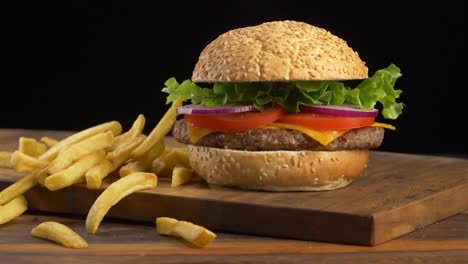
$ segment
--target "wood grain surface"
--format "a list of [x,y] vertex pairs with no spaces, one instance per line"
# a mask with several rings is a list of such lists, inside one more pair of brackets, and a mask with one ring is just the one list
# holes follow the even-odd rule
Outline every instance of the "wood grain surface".
[[[381,243],[442,219],[468,208],[468,160],[443,157],[377,152],[372,152],[370,164],[365,174],[348,187],[331,192],[285,193],[251,192],[228,188],[209,186],[203,183],[197,183],[170,189],[168,182],[161,181],[156,189],[142,192],[129,196],[109,211],[109,217],[152,222],[156,216],[170,216],[195,222],[217,230],[262,235],[324,241],[370,245]],[[30,208],[34,210],[85,215],[101,190],[88,190],[80,185],[54,192],[37,187],[27,193]],[[19,130],[0,130],[0,150],[12,150],[16,148],[18,136],[38,137],[47,135],[60,138],[70,133],[66,132]],[[3,169],[0,173],[0,189],[19,178],[20,174]]]
[[[380,245],[372,247],[280,239],[233,234],[217,233],[217,239],[205,249],[194,248],[179,239],[157,235],[153,225],[138,224],[107,220],[102,223],[99,231],[95,236],[85,232],[84,219],[59,217],[55,215],[24,215],[7,224],[0,227],[0,263],[166,263],[358,263],[468,263],[468,211],[426,227],[407,235]],[[89,249],[70,249],[30,236],[30,230],[42,221],[57,221],[70,227],[88,241]]]

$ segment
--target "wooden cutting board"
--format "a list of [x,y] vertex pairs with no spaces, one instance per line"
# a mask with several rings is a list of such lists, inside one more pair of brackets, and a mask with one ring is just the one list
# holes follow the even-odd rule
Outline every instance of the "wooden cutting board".
[[[339,190],[323,192],[293,192],[285,193],[257,192],[211,186],[202,182],[171,188],[169,182],[162,179],[154,190],[142,191],[131,195],[120,202],[109,211],[108,217],[140,221],[151,222],[158,216],[169,216],[194,222],[216,230],[279,237],[367,245],[375,245],[389,240],[462,211],[468,209],[468,160],[464,159],[372,151],[369,165],[364,174],[349,186]],[[92,204],[102,190],[89,190],[80,185],[53,192],[37,187],[26,193],[30,209],[40,211],[86,215]],[[36,137],[52,132],[41,132],[10,130],[0,130],[0,150],[10,150],[15,147],[17,137],[25,134]],[[21,175],[13,171],[1,169],[0,174],[0,189],[6,187]]]

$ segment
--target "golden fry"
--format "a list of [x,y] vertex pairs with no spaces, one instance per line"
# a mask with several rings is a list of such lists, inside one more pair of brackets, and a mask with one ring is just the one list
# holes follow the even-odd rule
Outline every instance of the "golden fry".
[[161,177],[168,178],[172,176],[173,170],[177,163],[186,167],[190,167],[188,153],[188,147],[173,147],[171,148],[167,148],[161,156],[153,162],[151,171],[155,173]]
[[48,240],[53,241],[66,247],[71,248],[88,248],[88,243],[84,239],[72,230],[66,226],[62,224],[55,222],[47,221],[49,222],[44,222],[40,224],[31,230],[31,234],[32,236]]
[[159,234],[166,235],[172,235],[173,233],[174,225],[179,221],[175,219],[167,217],[158,217],[156,220],[156,229]]
[[[119,122],[115,121],[105,123],[95,126],[74,134],[56,144],[38,157],[39,160],[50,161],[54,159],[61,150],[77,142],[82,141],[105,131],[110,131],[116,136],[122,132],[122,128]],[[32,188],[39,182],[43,183],[47,176],[48,166],[37,170],[25,176],[15,183],[14,183],[0,192],[0,206],[8,202]]]
[[41,160],[34,157],[28,155],[19,151],[15,151],[12,156],[11,159],[11,163],[17,172],[31,172],[38,169],[48,165],[50,163],[47,161]]
[[129,136],[132,137],[138,137],[142,132],[145,126],[145,121],[146,123],[145,117],[143,114],[139,114],[135,121],[134,122],[131,128],[128,132]]
[[191,169],[182,165],[178,164],[173,168],[172,178],[171,187],[176,187],[184,184],[190,181],[193,173]]
[[131,162],[123,166],[119,171],[119,176],[123,177],[129,174],[137,172],[142,172],[149,171],[151,168],[153,160],[158,157],[163,153],[165,149],[165,145],[164,141],[161,141],[161,142],[157,144],[148,152],[141,158],[137,160]]
[[152,166],[150,171],[162,178],[170,178],[173,168],[167,165],[163,157],[158,157],[152,164]]
[[15,198],[23,194],[30,189],[34,187],[37,183],[36,176],[34,172],[32,173],[27,175],[18,181],[12,184],[0,192],[0,205],[3,205],[9,202]]
[[110,122],[104,123],[84,130],[80,132],[74,134],[70,136],[59,142],[49,149],[38,158],[42,160],[52,161],[57,155],[61,150],[73,144],[78,142],[89,138],[103,132],[108,131],[112,132],[113,135],[116,136],[120,135],[122,131],[122,127],[120,123],[116,121],[112,121]]
[[37,141],[36,139],[24,137],[20,137],[19,140],[19,144],[18,151],[23,153],[32,157],[37,157],[47,151],[47,146],[44,144]]
[[138,172],[142,172],[147,171],[147,167],[145,163],[141,161],[133,161],[126,164],[119,169],[119,173],[120,177],[124,177],[132,173]]
[[13,153],[9,152],[0,151],[0,168],[12,168],[14,167],[12,163],[11,162],[11,158],[12,154]]
[[91,137],[72,145],[67,148],[62,150],[57,156],[50,164],[48,170],[49,173],[52,174],[56,173],[61,170],[66,168],[81,157],[90,153],[98,150],[107,148],[113,144],[113,133],[110,131],[106,132],[97,134]]
[[142,157],[154,147],[155,145],[164,140],[165,135],[170,132],[176,120],[177,114],[177,108],[182,105],[182,98],[180,97],[175,101],[174,101],[172,105],[159,122],[142,144],[132,153],[131,157],[134,159],[138,159]]
[[189,160],[189,155],[188,148],[186,147],[176,147],[169,149],[169,150],[165,155],[165,159],[168,163],[173,164],[181,164],[187,167],[191,166],[190,165]]
[[205,228],[201,226],[193,224],[189,222],[183,221],[179,221],[174,225],[173,232],[174,234],[193,244],[198,247],[204,247],[210,243],[210,242],[216,238],[216,234]]
[[121,143],[121,145],[113,151],[108,153],[107,155],[107,159],[111,161],[114,165],[115,169],[128,159],[132,151],[140,145],[144,139],[144,137],[132,137]]
[[66,169],[52,175],[46,177],[44,184],[49,190],[53,191],[67,187],[79,182],[84,179],[86,171],[105,158],[105,150],[98,150],[87,155],[81,158],[76,162]]
[[159,142],[152,147],[140,160],[144,161],[144,162],[148,163],[148,166],[150,166],[153,160],[157,158],[163,154],[165,150],[166,149],[164,140],[160,142]]
[[10,221],[22,214],[27,210],[27,201],[23,195],[19,196],[2,206],[0,206],[0,225],[1,225]]
[[114,151],[108,153],[105,159],[102,160],[92,168],[86,172],[86,178],[87,188],[92,189],[96,189],[100,188],[103,179],[123,164],[129,157],[131,152],[139,145],[140,145],[144,138],[142,137],[137,137],[135,138],[129,138],[125,141],[120,144]]
[[212,232],[204,227],[189,222],[183,221],[179,221],[175,219],[167,217],[161,217],[156,219],[157,232],[164,235],[171,235],[180,237],[198,247],[204,247],[216,238],[216,234]]
[[125,141],[129,138],[135,138],[140,136],[144,128],[145,124],[145,119],[144,115],[140,114],[134,122],[130,130],[114,138],[114,143],[112,147],[108,150],[112,151],[116,149],[120,143]]
[[45,179],[50,175],[46,172],[48,171],[48,167],[47,166],[40,169],[33,172],[33,173],[35,177],[37,182],[43,187],[45,187]]
[[89,233],[95,234],[100,223],[111,207],[130,194],[140,190],[154,188],[157,184],[157,176],[152,173],[135,173],[129,175],[114,182],[107,188],[104,191],[96,200],[92,206],[87,216],[86,223],[86,228]]
[[44,143],[46,146],[50,148],[56,145],[59,141],[55,139],[50,137],[45,136],[41,138],[40,141]]
[[104,159],[90,169],[85,175],[86,184],[88,189],[99,189],[102,183],[102,179],[106,177],[109,173],[113,171],[113,165],[108,159],[104,158]]

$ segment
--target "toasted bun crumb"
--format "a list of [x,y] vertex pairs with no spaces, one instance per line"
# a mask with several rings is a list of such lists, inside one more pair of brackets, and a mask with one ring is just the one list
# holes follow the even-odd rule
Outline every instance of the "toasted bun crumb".
[[193,170],[210,184],[239,187],[246,189],[277,191],[317,191],[338,189],[347,185],[354,179],[361,175],[368,162],[368,150],[338,151],[244,151],[189,145],[190,164]]
[[208,45],[202,52],[193,72],[192,80],[196,82],[247,82],[270,81],[329,80],[340,80],[363,79],[368,77],[368,69],[357,53],[350,48],[345,41],[324,29],[300,22],[290,21],[274,21],[255,26],[235,29],[222,34]]

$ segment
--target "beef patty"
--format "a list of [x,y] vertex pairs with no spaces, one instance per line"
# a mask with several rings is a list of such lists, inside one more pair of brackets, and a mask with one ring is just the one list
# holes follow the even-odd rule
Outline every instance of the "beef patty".
[[383,140],[384,136],[384,129],[379,127],[366,127],[355,129],[349,131],[326,146],[298,131],[289,129],[267,129],[261,128],[253,129],[241,132],[227,133],[216,132],[206,135],[194,143],[191,143],[188,131],[184,119],[177,121],[173,130],[173,134],[177,141],[186,144],[191,144],[216,148],[256,151],[295,150],[309,150],[326,151],[345,150],[368,149],[379,147]]

